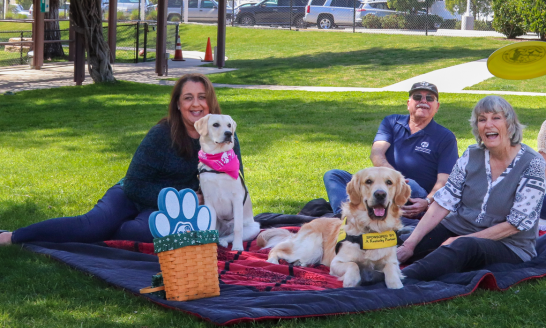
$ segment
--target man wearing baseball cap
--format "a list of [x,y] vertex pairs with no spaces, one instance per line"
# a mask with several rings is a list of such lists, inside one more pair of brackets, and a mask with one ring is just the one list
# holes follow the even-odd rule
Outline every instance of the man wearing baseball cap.
[[[370,158],[374,166],[380,166],[392,168],[401,172],[406,178],[412,190],[410,200],[402,209],[406,218],[418,218],[434,200],[433,196],[436,191],[444,186],[458,157],[457,140],[451,131],[435,122],[433,118],[440,107],[438,90],[435,85],[427,82],[414,83],[410,90],[407,107],[409,114],[405,115],[395,114],[385,117],[381,123],[373,143]],[[339,170],[331,170],[325,174],[324,181],[329,199],[335,214],[340,212],[340,204],[348,199],[345,188],[352,176],[349,172]],[[406,225],[412,221],[403,220]]]

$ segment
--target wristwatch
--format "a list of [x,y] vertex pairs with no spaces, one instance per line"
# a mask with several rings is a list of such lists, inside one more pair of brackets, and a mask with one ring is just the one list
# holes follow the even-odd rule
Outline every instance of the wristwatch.
[[427,197],[425,198],[428,204],[428,206],[430,206],[432,202],[433,201],[429,198]]

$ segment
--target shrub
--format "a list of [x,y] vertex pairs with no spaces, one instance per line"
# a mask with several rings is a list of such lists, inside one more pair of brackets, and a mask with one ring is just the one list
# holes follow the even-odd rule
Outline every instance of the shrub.
[[378,17],[374,15],[365,15],[362,20],[362,26],[366,28],[377,29],[381,28],[381,19]]
[[491,31],[495,29],[492,27],[492,23],[491,21],[487,21],[477,20],[475,21],[474,22],[474,30],[489,31]]
[[5,19],[13,19],[15,18],[15,14],[11,12],[6,12],[5,17]]
[[492,0],[492,5],[494,16],[492,27],[498,32],[504,34],[508,38],[513,38],[526,33],[525,22],[518,5],[519,0]]
[[414,14],[404,14],[406,24],[406,28],[411,29],[432,29],[439,28],[444,20],[440,16],[436,15],[432,15]]
[[126,20],[126,15],[123,13],[125,12],[119,11],[117,13],[117,20]]
[[527,30],[539,33],[541,40],[546,41],[546,0],[521,0],[520,10],[524,20]]
[[390,15],[383,17],[381,21],[381,25],[383,29],[404,29],[405,27],[405,21],[403,17],[398,15]]
[[68,14],[68,10],[67,12],[66,15],[64,11],[60,11],[62,12],[59,12],[59,19],[66,19],[69,13]]
[[175,22],[180,22],[180,17],[176,15],[175,15],[171,17],[170,21]]
[[139,20],[140,18],[140,14],[138,10],[133,10],[130,15],[130,20]]
[[146,19],[147,20],[157,21],[157,11],[153,10],[151,11],[147,14]]
[[[456,28],[458,21],[455,19],[446,19],[440,24],[440,28],[445,29],[456,29]],[[460,30],[460,26],[459,24],[459,28]]]

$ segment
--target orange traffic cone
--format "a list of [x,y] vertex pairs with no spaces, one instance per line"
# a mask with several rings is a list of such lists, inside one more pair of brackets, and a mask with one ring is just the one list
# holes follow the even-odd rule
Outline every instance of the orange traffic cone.
[[175,48],[175,54],[173,59],[171,60],[174,61],[185,61],[183,58],[181,47],[180,37],[181,36],[177,35],[177,42]]
[[210,39],[210,37],[209,36],[207,43],[205,55],[204,61],[203,59],[202,62],[213,62],[213,58],[211,46]]

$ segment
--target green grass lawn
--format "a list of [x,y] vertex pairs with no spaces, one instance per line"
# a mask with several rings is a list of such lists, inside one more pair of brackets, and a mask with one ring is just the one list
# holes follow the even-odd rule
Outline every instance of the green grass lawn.
[[[54,217],[82,214],[89,210],[107,189],[123,177],[134,152],[147,131],[166,113],[171,87],[121,82],[113,85],[94,85],[22,92],[9,96],[0,94],[0,168],[0,229],[13,229]],[[253,201],[255,215],[262,212],[295,213],[309,200],[326,196],[322,183],[322,175],[327,170],[338,167],[352,172],[371,165],[368,159],[373,138],[381,119],[389,113],[405,113],[407,94],[403,92],[363,93],[320,93],[288,91],[217,89],[222,111],[237,120],[247,184]],[[17,246],[0,247],[0,327],[206,327],[213,326],[188,315],[168,310],[112,287],[92,277],[73,270],[48,258],[30,253]],[[434,304],[360,314],[242,325],[250,327],[475,327],[539,327],[544,325],[546,279],[524,283],[504,292],[478,291],[470,296]],[[460,154],[473,141],[468,121],[472,107],[482,95],[442,94],[442,105],[436,120],[452,130],[458,138]],[[539,97],[506,96],[527,126],[523,141],[535,148],[537,133],[544,118],[544,99]]]
[[487,90],[510,91],[533,92],[546,93],[546,75],[537,78],[522,80],[507,80],[495,77],[486,80],[478,84],[465,88],[465,90]]
[[[338,33],[312,32],[281,30],[264,30],[235,27],[228,27],[226,34],[226,67],[240,69],[232,72],[210,75],[211,81],[219,83],[245,84],[294,85],[362,87],[384,87],[427,72],[475,60],[486,58],[498,48],[512,43],[512,41],[487,38],[462,38],[452,37]],[[212,45],[216,44],[216,26],[180,25],[182,50],[205,51],[207,37],[211,38]]]

